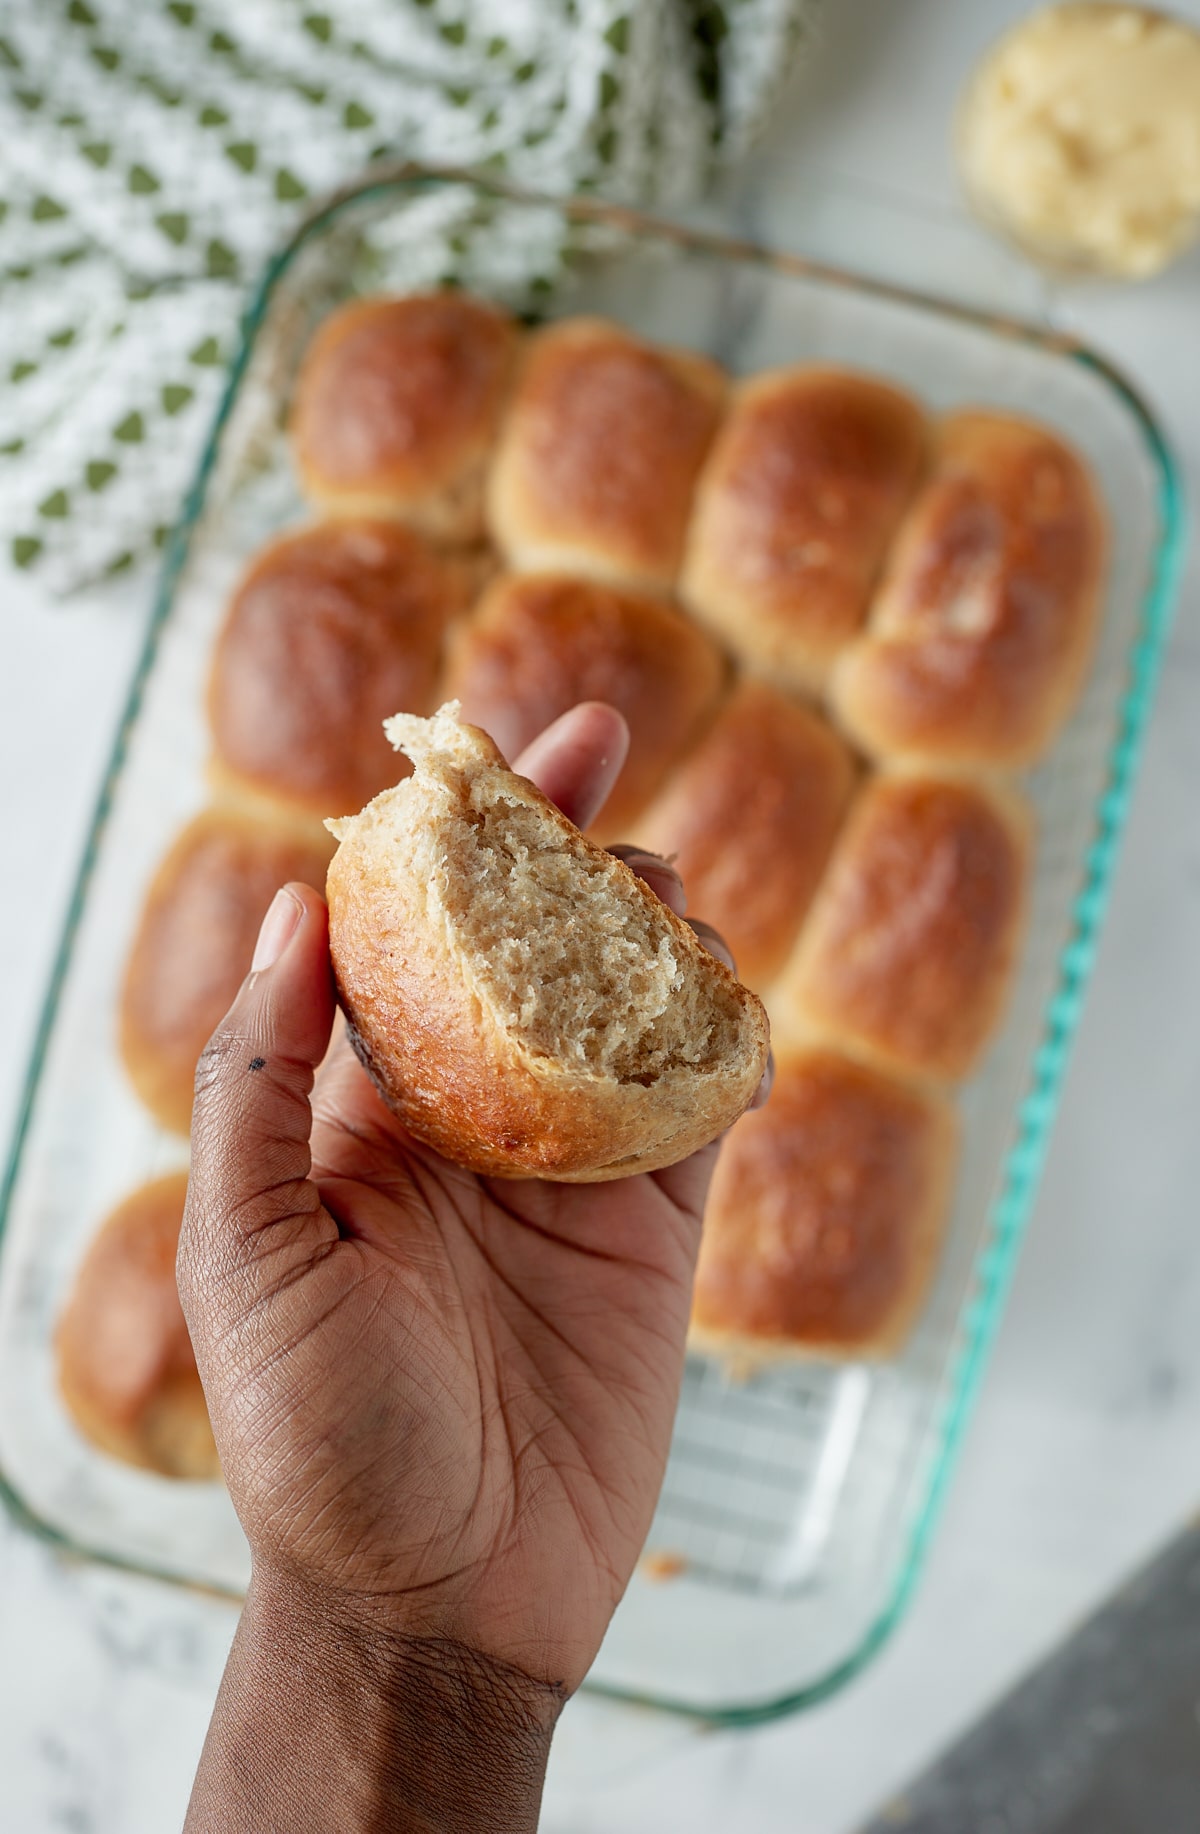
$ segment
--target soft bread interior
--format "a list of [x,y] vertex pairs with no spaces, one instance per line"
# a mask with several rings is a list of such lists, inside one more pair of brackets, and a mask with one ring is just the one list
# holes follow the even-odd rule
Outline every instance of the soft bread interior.
[[390,846],[396,872],[424,890],[428,916],[482,1007],[520,1049],[566,1073],[650,1085],[669,1071],[711,1072],[735,1066],[747,1050],[738,987],[707,958],[698,959],[665,910],[616,859],[588,843],[504,767],[471,729],[459,724],[453,702],[428,721],[402,714],[387,722],[388,737],[414,761],[414,775],[354,818],[330,825],[340,840],[360,821],[382,829],[369,837],[378,860]]

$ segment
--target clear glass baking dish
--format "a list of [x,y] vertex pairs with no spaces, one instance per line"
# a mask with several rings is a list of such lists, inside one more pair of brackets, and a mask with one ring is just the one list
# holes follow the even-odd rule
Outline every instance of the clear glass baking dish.
[[902,1615],[932,1533],[1028,1219],[1101,922],[1168,622],[1183,540],[1179,481],[1158,428],[1132,388],[1099,356],[1065,337],[598,204],[528,197],[491,180],[406,167],[390,168],[316,212],[263,276],[202,462],[172,542],[77,883],[37,1041],[0,1207],[0,1479],[9,1504],[32,1528],[76,1552],[235,1596],[247,1578],[247,1548],[222,1490],[174,1484],[113,1464],[77,1440],[55,1398],[50,1333],[75,1266],[98,1219],[131,1186],[179,1161],[183,1148],[157,1131],[128,1088],[114,1051],[114,991],[148,878],[174,830],[204,801],[202,696],[209,648],[230,585],[250,552],[302,511],[283,439],[289,391],[307,336],[331,304],[352,293],[454,277],[539,317],[580,310],[610,312],[643,333],[709,351],[737,372],[804,358],[848,363],[893,377],[938,410],[976,401],[1035,416],[1063,430],[1090,458],[1114,515],[1112,568],[1102,638],[1087,693],[1063,740],[1029,785],[1040,818],[1031,930],[1006,1030],[965,1097],[965,1150],[944,1257],[924,1316],[903,1354],[884,1366],[800,1365],[736,1383],[702,1360],[689,1361],[667,1479],[648,1550],[593,1670],[594,1688],[728,1723],[763,1718],[814,1701],[859,1669]]

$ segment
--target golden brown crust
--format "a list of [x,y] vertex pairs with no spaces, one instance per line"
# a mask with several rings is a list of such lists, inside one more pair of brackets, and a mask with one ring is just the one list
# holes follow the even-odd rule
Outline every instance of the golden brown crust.
[[950,1105],[826,1048],[810,1047],[781,1058],[767,1106],[739,1121],[722,1148],[707,1207],[693,1303],[691,1347],[753,1363],[789,1355],[882,1356],[898,1350],[910,1332],[927,1292],[944,1228],[951,1190],[957,1129]]
[[958,1079],[972,1070],[1000,1020],[1017,959],[1026,909],[1031,837],[1029,811],[1014,791],[898,770],[870,778],[852,809],[780,990],[781,1018],[877,1058],[887,1067],[934,1078]]
[[834,685],[836,709],[849,732],[871,753],[934,763],[1004,769],[1028,765],[1046,750],[1074,706],[1089,664],[1096,632],[1106,547],[1104,515],[1087,469],[1077,455],[1047,429],[1016,419],[971,410],[952,416],[942,426],[934,472],[901,532],[864,636],[840,662]]
[[161,1178],[134,1191],[108,1216],[87,1250],[55,1334],[60,1395],[78,1428],[90,1442],[117,1459],[173,1478],[216,1480],[220,1472],[201,1385],[176,1286],[175,1261],[187,1187],[186,1171]]
[[392,522],[349,521],[322,524],[284,535],[260,554],[238,585],[215,647],[208,696],[215,775],[307,811],[317,819],[357,808],[396,778],[396,759],[383,733],[382,720],[399,710],[428,713],[434,701],[445,626],[467,606],[469,577],[420,537]]
[[464,718],[488,731],[506,758],[514,758],[551,722],[582,700],[601,700],[618,708],[630,727],[630,750],[620,777],[601,815],[596,832],[618,839],[714,710],[727,673],[724,659],[710,639],[668,604],[649,595],[557,574],[507,575],[494,584],[453,644],[446,693],[461,702]]
[[823,367],[801,366],[759,374],[738,389],[700,480],[680,591],[691,608],[748,660],[796,688],[820,689],[837,655],[858,631],[888,542],[919,479],[927,446],[925,416],[912,398],[870,377]]
[[227,1010],[249,967],[259,926],[276,889],[289,880],[321,887],[333,844],[322,830],[277,829],[243,810],[210,807],[186,826],[162,861],[150,885],[126,968],[119,1004],[120,1052],[136,1092],[162,1126],[184,1135],[189,1132],[196,1062],[205,1044]]
[[441,540],[475,540],[483,534],[483,482],[502,407],[509,388],[520,334],[512,319],[489,304],[455,291],[388,299],[367,299],[347,305],[326,319],[310,345],[300,373],[291,424],[294,455],[304,491],[330,513],[395,517]]
[[[393,947],[386,976],[380,972],[369,932],[385,916],[382,892],[334,886],[331,878],[331,924],[336,902],[339,942],[335,955],[338,989],[352,1046],[390,1109],[415,1137],[447,1160],[484,1176],[562,1182],[605,1182],[672,1165],[712,1139],[727,1123],[713,1113],[718,1104],[697,1099],[697,1079],[668,1072],[655,1086],[652,1103],[641,1085],[619,1085],[600,1093],[591,1079],[537,1070],[510,1049],[480,1017],[468,993],[437,982],[440,964],[419,939],[401,958]],[[720,1111],[734,1118],[749,1105],[766,1062],[766,1020],[763,1016],[763,1059],[753,1083],[729,1107],[727,1090],[720,1091]]]
[[716,428],[725,389],[724,374],[706,358],[645,344],[618,326],[599,319],[575,318],[553,325],[531,338],[502,431],[489,483],[488,518],[495,539],[514,565],[524,568],[560,567],[661,589],[671,587],[678,572],[695,483]]
[[[600,1182],[671,1165],[713,1138],[749,1106],[765,1068],[769,1039],[763,1007],[627,867],[605,855],[605,866],[623,879],[629,896],[653,907],[685,972],[708,983],[722,1002],[736,1006],[740,1021],[740,1062],[666,1069],[652,1084],[577,1071],[525,1049],[509,1034],[455,957],[445,913],[434,905],[404,851],[425,814],[391,816],[390,796],[404,796],[406,783],[353,821],[338,824],[342,839],[327,876],[331,955],[350,1040],[387,1104],[417,1138],[456,1164],[493,1177],[534,1177],[565,1182]],[[503,771],[505,793],[543,815],[566,847],[597,851],[530,782],[507,771],[495,744],[479,729],[461,726],[456,740],[478,761]],[[387,804],[382,837],[371,830]]]
[[761,988],[781,966],[793,943],[825,867],[850,798],[855,772],[851,755],[832,728],[815,713],[781,696],[764,683],[744,680],[721,709],[709,730],[630,831],[629,840],[672,859],[683,880],[691,913],[717,927],[731,947],[742,979]]

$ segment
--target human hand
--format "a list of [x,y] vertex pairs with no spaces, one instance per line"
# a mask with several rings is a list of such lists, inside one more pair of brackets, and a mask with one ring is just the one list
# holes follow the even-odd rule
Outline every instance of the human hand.
[[[324,903],[310,888],[288,886],[265,919],[254,968],[198,1069],[191,1184],[180,1249],[179,1282],[228,1486],[253,1552],[254,1577],[247,1617],[285,1635],[287,1623],[331,1625],[357,1649],[402,1651],[407,1672],[432,1662],[520,1700],[521,1712],[547,1727],[588,1669],[640,1552],[658,1495],[676,1406],[701,1215],[717,1144],[668,1170],[596,1186],[487,1180],[448,1163],[410,1136],[384,1105],[344,1039],[324,1058],[335,1018]],[[580,826],[591,820],[619,771],[627,738],[618,714],[591,704],[560,719],[516,763]],[[683,891],[669,866],[634,855],[630,864],[678,911]]]

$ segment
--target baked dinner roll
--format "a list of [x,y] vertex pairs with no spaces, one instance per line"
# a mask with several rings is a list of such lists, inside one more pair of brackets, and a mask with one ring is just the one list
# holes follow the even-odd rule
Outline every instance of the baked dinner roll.
[[1028,765],[1045,751],[1069,715],[1081,687],[1093,648],[1106,546],[1104,515],[1085,465],[1063,442],[1043,428],[1015,419],[974,411],[955,415],[942,425],[934,473],[904,525],[873,609],[868,632],[844,656],[835,675],[834,706],[848,731],[870,752],[944,764],[1006,769]]
[[707,358],[645,344],[617,325],[598,319],[574,318],[552,325],[529,339],[521,374],[505,418],[488,487],[488,516],[493,536],[513,566],[524,569],[559,568],[662,589],[672,586],[678,571],[695,483],[716,427],[725,389],[724,373]]
[[801,366],[762,373],[738,388],[699,484],[681,588],[686,602],[743,657],[792,687],[820,690],[836,657],[859,629],[889,540],[917,484],[927,445],[923,411],[909,396],[867,376],[821,367]]
[[246,810],[216,807],[205,810],[184,828],[162,861],[150,886],[125,971],[119,1004],[119,1039],[122,1058],[137,1094],[162,1126],[184,1135],[189,1133],[196,1061],[248,972],[259,925],[278,887],[294,879],[321,888],[332,846],[322,829],[276,828]]
[[735,690],[701,740],[626,838],[673,861],[686,887],[690,911],[720,930],[734,953],[740,976],[751,986],[763,987],[787,957],[824,868],[850,798],[855,769],[847,748],[823,719],[762,683],[747,679]]
[[763,1007],[625,865],[582,836],[529,781],[512,773],[486,733],[459,722],[452,702],[428,722],[402,715],[389,722],[389,737],[413,759],[414,774],[354,816],[329,824],[340,843],[328,875],[331,953],[350,1037],[386,1102],[417,1137],[454,1162],[493,1176],[599,1182],[670,1165],[717,1135],[749,1105],[764,1071],[769,1041]]
[[958,1079],[973,1069],[1002,1015],[1023,930],[1031,852],[1031,823],[1027,808],[1014,791],[898,770],[871,777],[855,801],[778,994],[779,1019],[786,1031],[799,1025],[902,1071],[935,1078]]
[[494,584],[456,638],[447,674],[447,693],[460,701],[464,718],[488,732],[506,757],[516,757],[539,732],[580,701],[603,700],[619,709],[630,726],[630,750],[620,778],[601,815],[598,831],[609,838],[628,838],[623,832],[713,711],[725,680],[726,662],[708,637],[670,605],[649,595],[563,575],[508,575]]
[[824,1047],[811,1046],[779,1057],[770,1098],[765,1107],[742,1118],[723,1145],[706,1210],[694,1295],[690,1347],[748,1366],[790,1356],[882,1357],[900,1350],[925,1299],[937,1260],[951,1196],[957,1136],[956,1117],[948,1103]]
[[314,337],[301,368],[291,420],[293,452],[303,491],[328,514],[396,517],[442,541],[476,540],[483,534],[483,481],[519,342],[519,329],[507,315],[477,298],[447,291],[399,298],[358,300],[331,314]]
[[399,708],[424,714],[432,709],[446,623],[464,609],[469,595],[468,574],[407,529],[377,520],[325,523],[283,536],[258,556],[237,588],[215,647],[207,705],[215,749],[212,775],[219,786],[231,783],[307,811],[317,819],[360,804],[395,780],[396,764],[382,730],[382,720]]
[[92,1444],[119,1460],[176,1478],[211,1481],[221,1474],[194,1356],[176,1287],[175,1261],[187,1187],[187,1173],[178,1171],[131,1192],[108,1217],[87,1250],[57,1328],[55,1346],[60,1394],[77,1428]]

